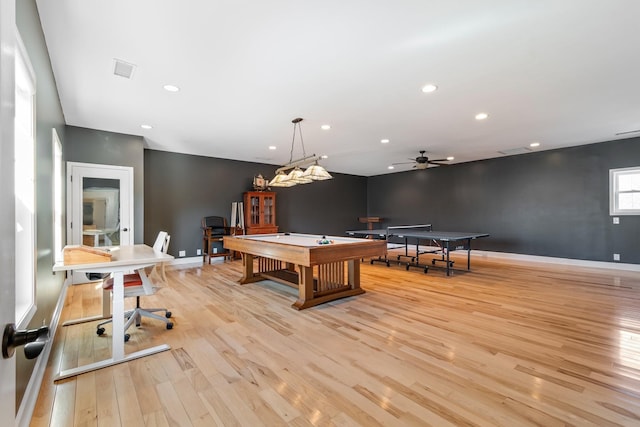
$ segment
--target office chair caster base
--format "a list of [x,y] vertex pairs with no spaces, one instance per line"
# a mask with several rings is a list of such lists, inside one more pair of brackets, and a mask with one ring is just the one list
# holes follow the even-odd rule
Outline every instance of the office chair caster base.
[[173,328],[173,324],[174,323],[170,322],[166,324],[166,328],[167,330],[171,330]]
[[128,333],[124,335],[124,342],[128,342],[130,338],[130,333],[129,335]]
[[105,332],[105,328],[101,327],[97,328],[96,332],[98,336],[102,336]]
[[165,315],[166,318],[171,318],[172,314],[170,311],[167,311]]

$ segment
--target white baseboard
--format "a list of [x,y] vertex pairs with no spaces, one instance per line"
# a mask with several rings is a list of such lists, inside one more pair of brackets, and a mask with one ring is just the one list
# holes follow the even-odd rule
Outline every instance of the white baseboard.
[[197,256],[195,257],[175,258],[170,262],[166,264],[169,265],[174,266],[181,265],[189,264],[198,265],[202,265],[203,263],[203,257],[201,256]]
[[615,262],[610,262],[583,260],[563,258],[540,256],[520,254],[475,250],[472,249],[472,257],[478,257],[488,259],[494,258],[501,259],[506,259],[520,261],[545,263],[594,268],[613,269],[617,270],[634,271],[640,272],[640,264],[634,264]]
[[[530,262],[536,262],[563,265],[591,268],[598,268],[619,270],[640,272],[640,264],[633,264],[617,262],[610,262],[583,260],[553,257],[529,255],[523,254],[499,252],[477,250],[471,249],[472,258],[476,257],[487,259],[500,259]],[[420,251],[427,253],[440,248],[420,245]],[[394,249],[394,254],[404,251],[404,244],[390,249]],[[415,252],[415,245],[409,248],[409,255]],[[457,251],[451,253],[463,253],[463,251]]]
[[37,359],[32,373],[16,416],[16,426],[23,427],[28,427],[31,421],[48,362],[56,331],[64,304],[66,297],[67,289],[70,283],[70,279],[65,279],[62,290],[60,293],[49,327],[49,339],[42,352]]
[[[166,265],[178,267],[190,267],[201,266],[205,264],[202,256],[198,256],[194,257],[176,258],[170,262]],[[213,257],[210,263],[218,263],[225,262],[225,257]]]

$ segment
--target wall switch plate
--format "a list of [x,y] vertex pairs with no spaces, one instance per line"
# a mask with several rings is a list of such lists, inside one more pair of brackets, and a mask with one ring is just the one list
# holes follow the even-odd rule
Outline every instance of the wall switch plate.
[[201,255],[201,249],[197,249],[196,251],[196,255]]
[[180,252],[179,250],[179,256],[182,257],[186,256],[186,252],[185,250],[181,250]]
[[613,256],[613,260],[616,261],[620,261],[620,254],[618,254],[614,253]]
[[619,224],[620,222],[620,218],[618,217],[614,217],[612,218],[613,220],[613,224]]

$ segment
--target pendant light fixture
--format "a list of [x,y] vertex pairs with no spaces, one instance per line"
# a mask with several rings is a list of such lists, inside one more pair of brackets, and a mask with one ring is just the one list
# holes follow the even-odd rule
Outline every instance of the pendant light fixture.
[[[304,120],[301,118],[296,118],[292,120],[294,126],[292,142],[289,162],[276,170],[275,177],[269,182],[269,186],[276,187],[290,187],[299,184],[303,184],[310,183],[315,181],[331,179],[333,177],[317,162],[322,158],[314,154],[309,156],[306,155],[300,123]],[[296,132],[299,132],[300,141],[302,146],[303,158],[293,161],[293,153],[295,144]],[[308,166],[304,171],[300,168]]]

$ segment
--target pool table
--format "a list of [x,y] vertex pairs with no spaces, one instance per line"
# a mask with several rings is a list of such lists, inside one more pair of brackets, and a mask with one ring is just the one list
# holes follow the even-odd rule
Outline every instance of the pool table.
[[[360,286],[360,259],[367,257],[377,257],[386,255],[386,242],[379,240],[368,240],[356,238],[293,233],[278,233],[274,234],[224,236],[224,248],[242,253],[243,273],[240,283],[245,284],[263,280],[274,280],[298,289],[298,298],[291,307],[300,310],[337,299],[361,294],[365,292]],[[256,260],[258,271],[254,271],[254,260]]]

